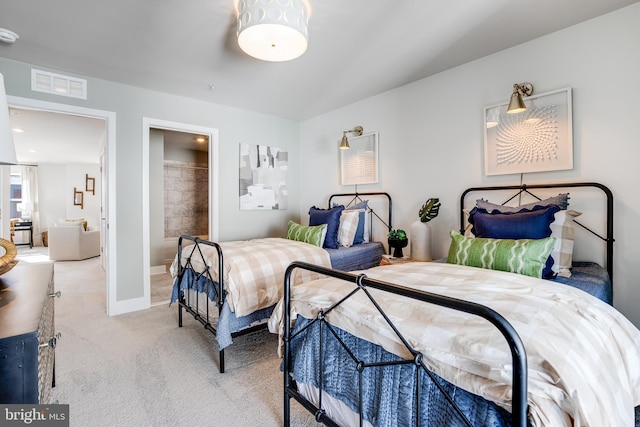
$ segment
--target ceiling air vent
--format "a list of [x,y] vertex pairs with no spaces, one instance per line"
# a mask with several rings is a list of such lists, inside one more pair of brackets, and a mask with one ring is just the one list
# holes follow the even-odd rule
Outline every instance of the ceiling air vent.
[[35,91],[82,99],[87,99],[87,80],[40,70],[32,69],[31,78],[31,89]]

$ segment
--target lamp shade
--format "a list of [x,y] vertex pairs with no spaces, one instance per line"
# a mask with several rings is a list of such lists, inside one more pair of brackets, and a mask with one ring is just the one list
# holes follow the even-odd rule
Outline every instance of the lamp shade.
[[522,96],[518,90],[514,90],[511,97],[507,110],[507,113],[516,113],[521,112],[526,110],[526,106],[523,100]]
[[253,57],[264,61],[279,62],[292,60],[304,54],[308,45],[307,20],[307,10],[301,0],[239,0],[238,7],[237,36],[239,46],[244,52]]
[[340,146],[339,144],[339,149],[345,150],[350,148],[346,134],[346,132],[344,132],[343,135],[341,142]]
[[0,165],[6,165],[17,164],[16,152],[15,149],[9,116],[8,104],[5,89],[3,76],[0,72]]

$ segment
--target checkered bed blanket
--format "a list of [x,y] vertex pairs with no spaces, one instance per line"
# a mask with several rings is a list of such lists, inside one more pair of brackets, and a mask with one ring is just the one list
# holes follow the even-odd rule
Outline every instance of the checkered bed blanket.
[[[309,244],[281,238],[265,238],[251,240],[223,242],[219,243],[222,249],[224,270],[223,277],[224,289],[227,293],[226,300],[230,308],[238,317],[244,316],[277,303],[283,295],[284,273],[292,261],[302,261],[331,268],[331,260],[326,250]],[[181,265],[185,266],[189,258],[191,267],[198,272],[202,272],[209,268],[212,280],[219,281],[218,254],[215,248],[209,245],[198,245],[202,253],[202,257],[193,245],[183,247]],[[319,278],[318,274],[304,270],[297,269],[292,277],[292,284]],[[178,258],[177,254],[170,268],[171,275],[175,278],[178,274]]]

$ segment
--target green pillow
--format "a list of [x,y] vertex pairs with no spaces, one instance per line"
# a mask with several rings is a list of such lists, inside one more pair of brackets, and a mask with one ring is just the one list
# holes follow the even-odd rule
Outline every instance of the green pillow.
[[449,263],[510,272],[540,278],[549,256],[554,247],[556,239],[551,237],[540,239],[521,239],[517,240],[507,239],[477,238],[465,237],[453,230],[451,234],[452,240],[447,261]]
[[323,246],[324,239],[326,234],[327,224],[323,224],[314,226],[303,226],[291,220],[288,222],[287,239],[308,243],[319,247]]

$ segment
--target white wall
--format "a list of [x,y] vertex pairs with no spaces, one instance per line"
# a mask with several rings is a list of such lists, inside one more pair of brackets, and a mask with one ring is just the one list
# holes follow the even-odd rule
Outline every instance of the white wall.
[[434,256],[446,256],[449,243],[448,231],[457,228],[458,197],[465,188],[482,185],[519,184],[520,175],[485,176],[483,169],[483,107],[507,101],[514,83],[533,82],[536,94],[571,86],[573,91],[574,169],[569,171],[528,174],[523,177],[527,183],[553,182],[598,181],[610,187],[615,195],[614,305],[636,325],[640,327],[640,294],[636,277],[640,277],[640,248],[634,243],[640,241],[640,200],[637,187],[640,182],[640,171],[637,165],[640,154],[637,125],[640,110],[636,96],[640,91],[640,56],[637,52],[640,35],[640,3],[618,11],[362,101],[301,123],[301,157],[306,169],[301,175],[300,216],[306,219],[309,206],[326,202],[326,196],[334,192],[354,190],[339,186],[339,140],[343,131],[361,124],[366,131],[378,131],[380,136],[380,184],[360,186],[358,190],[382,190],[391,193],[394,201],[394,226],[406,229],[416,219],[419,206],[430,197],[440,197],[442,202],[441,215],[432,222],[435,242]]
[[[39,202],[40,212],[40,223],[42,232],[52,225],[55,221],[63,219],[86,218],[89,226],[100,227],[100,206],[101,178],[99,165],[95,164],[40,164],[38,168]],[[83,191],[84,207],[74,206],[73,201],[74,186],[79,191]],[[95,179],[95,195],[86,192],[86,174]]]

